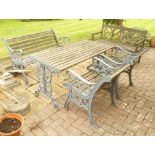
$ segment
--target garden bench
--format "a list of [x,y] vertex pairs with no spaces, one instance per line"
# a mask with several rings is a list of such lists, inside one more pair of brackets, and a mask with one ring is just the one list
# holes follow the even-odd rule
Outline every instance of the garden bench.
[[[109,89],[111,93],[111,98],[114,105],[116,104],[115,99],[118,98],[118,81],[119,75],[130,67],[130,63],[129,64],[128,61],[121,63],[119,63],[106,56],[103,53],[101,56],[103,57],[99,58],[99,56],[101,55],[93,57],[91,65],[87,67],[88,71],[84,74],[81,76],[72,70],[68,70],[67,72],[68,74],[68,78],[64,83],[65,86],[69,91],[68,97],[65,103],[65,106],[68,110],[69,106],[69,103],[72,102],[79,106],[80,107],[84,108],[88,113],[89,118],[91,123],[94,127],[98,127],[97,126],[93,117],[92,110],[92,101],[94,96],[101,86],[104,86],[108,84]],[[133,62],[131,61],[129,59],[129,62]]]
[[147,47],[149,46],[148,41],[149,34],[147,30],[142,30],[135,28],[129,28],[122,26],[108,25],[104,25],[103,23],[102,29],[100,32],[94,33],[92,35],[92,40],[93,40],[99,39],[99,41],[104,43],[116,46],[119,46],[132,53],[136,53],[136,54],[139,58],[138,62],[139,61],[140,63],[140,59],[143,54],[148,51],[149,48]]
[[[28,55],[32,53],[41,51],[47,49],[48,49],[54,46],[62,46],[67,41],[69,41],[69,38],[67,37],[58,38],[55,33],[53,29],[50,30],[36,33],[22,36],[20,36],[12,38],[3,38],[4,41],[9,52],[13,66],[13,69],[23,69],[28,65],[32,63],[33,62],[29,59]],[[28,83],[27,79],[25,74],[24,73],[24,78],[26,83]]]

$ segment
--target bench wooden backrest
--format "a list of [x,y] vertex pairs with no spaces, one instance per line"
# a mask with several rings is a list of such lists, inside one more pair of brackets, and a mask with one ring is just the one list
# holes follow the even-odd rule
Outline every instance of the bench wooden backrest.
[[21,50],[24,52],[22,53],[27,53],[38,52],[38,51],[46,49],[51,47],[56,46],[58,45],[58,41],[54,31],[52,30],[48,30],[50,31],[46,31],[33,34],[27,35],[16,37],[15,38],[5,39],[5,41],[9,50]]
[[106,39],[114,42],[118,42],[124,44],[136,45],[134,44],[139,41],[145,40],[147,33],[147,31],[145,30],[141,30],[133,28],[129,28],[121,26],[107,25],[103,25],[102,28],[101,38],[104,39]]

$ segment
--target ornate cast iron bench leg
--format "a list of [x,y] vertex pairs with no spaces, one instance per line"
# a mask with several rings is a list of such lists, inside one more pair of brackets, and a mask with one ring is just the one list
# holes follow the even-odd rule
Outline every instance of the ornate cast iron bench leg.
[[47,69],[46,69],[45,65],[41,64],[38,64],[38,70],[39,88],[36,92],[35,90],[35,96],[38,97],[40,92],[41,93],[42,93],[50,98],[52,103],[53,103],[53,105],[57,110],[61,110],[60,109],[59,105],[54,96],[52,96],[52,88],[51,84],[52,80],[52,75],[51,71],[50,71]]
[[132,70],[134,66],[132,64],[129,69],[125,71],[124,72],[128,74],[129,80],[129,86],[133,86],[132,75]]
[[115,107],[116,105],[116,99],[119,99],[118,90],[118,80],[119,76],[116,77],[116,78],[112,80],[111,85],[110,91],[111,93],[111,97],[112,103]]
[[[87,111],[90,122],[94,127],[95,128],[97,128],[98,127],[94,119],[92,111],[92,98],[90,99],[82,99],[81,102],[83,102],[85,105],[84,109]],[[69,105],[72,100],[71,99],[72,94],[73,96],[72,91],[73,90],[69,90],[68,98],[67,99],[64,105],[64,106],[68,111],[69,109]]]
[[128,65],[121,63],[116,62],[110,58],[104,55],[101,56],[101,59],[99,54],[97,57],[94,57],[91,65],[87,67],[90,70],[95,72],[99,74],[105,78],[107,77],[107,73],[109,77],[111,77],[110,83],[111,81],[111,86],[109,90],[111,94],[111,96],[112,104],[116,106],[116,99],[120,99],[118,92],[118,82],[119,76],[120,76],[122,72],[126,72],[129,76],[130,85],[131,83],[132,85],[131,74],[133,66],[132,65]]
[[[13,69],[16,70],[20,69],[23,70],[25,69],[25,66],[22,64],[17,64],[13,63]],[[28,77],[26,73],[25,72],[21,72],[22,76],[23,75],[26,86],[28,87],[29,85]],[[12,74],[16,77],[17,73]]]
[[116,83],[115,81],[116,93],[116,98],[120,100],[120,97],[118,91],[118,81],[120,76],[117,76]]
[[87,112],[88,110],[88,114],[91,124],[95,127],[93,128],[97,128],[98,127],[94,119],[92,111],[92,99],[90,99],[88,104],[88,108]]
[[132,77],[132,72],[133,66],[131,65],[129,69],[129,85],[132,86],[133,86]]
[[141,55],[138,60],[138,63],[140,63],[141,59]]
[[[96,128],[97,126],[93,116],[92,109],[92,100],[96,91],[94,91],[90,89],[87,93],[82,89],[83,87],[83,86],[87,89],[88,89],[93,86],[94,87],[95,87],[95,83],[88,82],[88,81],[84,79],[80,76],[78,75],[74,72],[70,70],[68,72],[70,77],[66,83],[64,83],[64,86],[68,88],[69,91],[67,100],[66,101],[64,105],[64,107],[68,110],[69,110],[69,106],[70,102],[72,102],[76,104],[78,106],[85,109],[87,111],[90,122],[93,126],[94,127]],[[72,82],[69,81],[71,80]]]
[[69,106],[71,95],[71,91],[73,90],[69,90],[69,93],[66,101],[65,102],[64,107],[68,110],[69,110]]

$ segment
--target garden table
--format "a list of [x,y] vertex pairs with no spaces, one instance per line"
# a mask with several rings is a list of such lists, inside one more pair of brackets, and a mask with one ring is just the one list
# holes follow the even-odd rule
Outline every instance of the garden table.
[[75,43],[64,45],[66,46],[58,47],[54,47],[32,54],[29,56],[32,62],[36,63],[37,65],[38,71],[39,87],[38,91],[35,92],[36,95],[39,95],[40,92],[49,97],[56,108],[59,108],[59,106],[57,102],[56,103],[56,99],[52,94],[52,79],[53,75],[58,74],[66,69],[71,67],[77,64],[93,57],[113,47],[111,46],[113,45],[109,45],[92,41],[90,40],[83,40],[85,41],[80,41]]

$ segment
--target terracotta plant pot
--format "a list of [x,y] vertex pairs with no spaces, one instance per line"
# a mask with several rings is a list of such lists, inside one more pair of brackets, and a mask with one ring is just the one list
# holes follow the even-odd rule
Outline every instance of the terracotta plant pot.
[[152,36],[150,43],[150,46],[154,48],[155,48],[155,36]]
[[10,133],[6,133],[0,132],[0,136],[20,136],[21,130],[23,126],[24,122],[24,120],[23,116],[19,115],[21,114],[13,113],[9,113],[1,117],[0,118],[0,124],[2,121],[3,120],[7,118],[13,118],[19,120],[21,124],[19,128],[17,130]]

